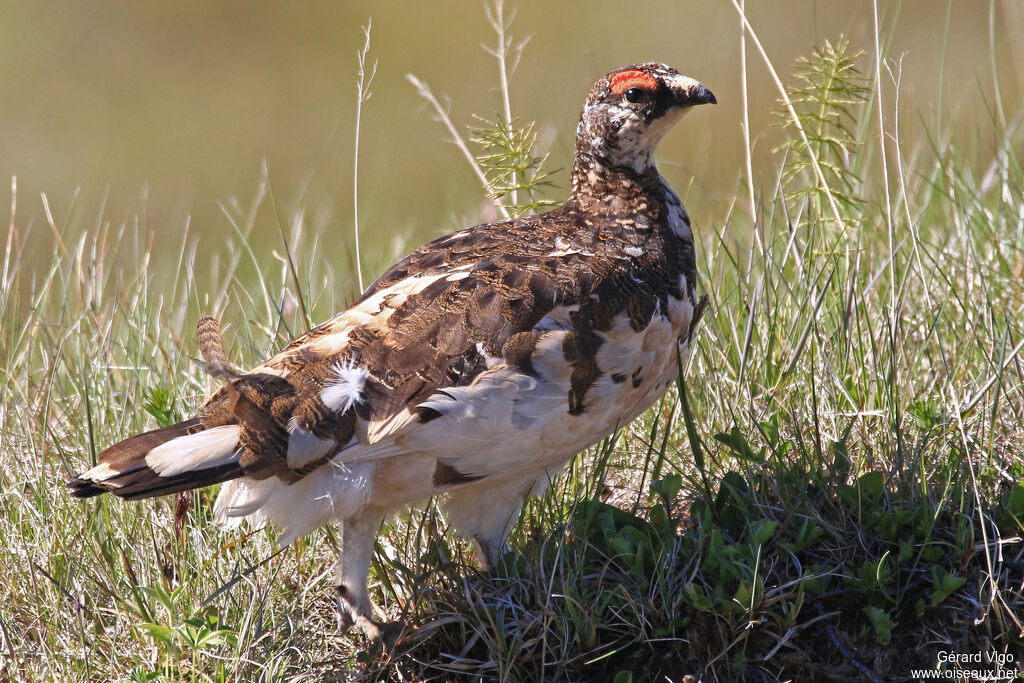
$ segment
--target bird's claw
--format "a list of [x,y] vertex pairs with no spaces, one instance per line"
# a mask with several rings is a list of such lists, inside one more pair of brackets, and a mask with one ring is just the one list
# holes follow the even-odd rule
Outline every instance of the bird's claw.
[[372,619],[353,597],[345,585],[341,584],[336,587],[339,626],[344,629],[356,626],[370,642],[381,644],[385,649],[389,649],[396,644],[405,627],[404,623],[400,621],[390,622],[379,622]]

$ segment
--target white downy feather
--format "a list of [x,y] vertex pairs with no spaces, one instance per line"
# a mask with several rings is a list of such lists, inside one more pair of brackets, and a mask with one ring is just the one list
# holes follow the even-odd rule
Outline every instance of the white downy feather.
[[366,371],[350,362],[336,363],[332,369],[335,376],[332,382],[323,388],[321,392],[321,401],[330,410],[343,413],[362,400],[362,393],[367,376]]
[[275,524],[281,532],[278,543],[283,546],[330,521],[347,519],[358,514],[368,502],[372,488],[371,478],[373,463],[350,465],[335,461],[317,469],[294,483],[285,483],[274,477],[258,481],[245,478],[229,481],[223,486],[215,504],[215,517],[218,523],[230,528],[240,525],[244,517],[252,529],[269,523]]

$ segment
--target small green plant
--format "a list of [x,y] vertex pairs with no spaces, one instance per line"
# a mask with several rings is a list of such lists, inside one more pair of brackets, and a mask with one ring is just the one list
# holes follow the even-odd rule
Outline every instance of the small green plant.
[[192,615],[187,617],[182,614],[182,605],[188,592],[187,584],[182,584],[169,592],[159,585],[140,588],[141,593],[147,597],[146,605],[138,605],[142,614],[156,615],[158,605],[166,616],[164,623],[141,621],[136,626],[154,641],[159,652],[160,667],[152,671],[140,666],[133,669],[131,680],[149,681],[166,679],[170,680],[187,679],[193,681],[209,681],[219,683],[228,680],[227,669],[222,662],[213,667],[214,674],[207,673],[200,665],[200,660],[216,654],[219,648],[225,646],[233,649],[237,642],[237,631],[224,624],[220,615],[211,608],[200,608],[192,610]]
[[1016,484],[1003,496],[1003,500],[1001,508],[1002,513],[1001,517],[1003,526],[1010,530],[1014,530],[1018,532],[1024,531],[1024,476],[1021,476],[1022,481]]
[[933,588],[930,598],[930,602],[933,606],[941,603],[966,584],[966,578],[950,574],[947,570],[939,566],[931,566],[930,572]]
[[[857,137],[853,128],[859,118],[859,109],[869,97],[870,91],[856,64],[864,52],[851,52],[849,42],[841,37],[835,44],[826,40],[823,46],[816,47],[812,56],[798,59],[793,73],[801,84],[788,88],[788,97],[797,113],[804,136],[794,134],[794,123],[788,110],[780,112],[781,126],[787,130],[789,139],[779,149],[787,160],[782,182],[786,188],[785,198],[792,203],[810,195],[821,200],[827,192],[847,211],[846,220],[856,217],[863,202],[859,195],[862,184],[856,162]],[[815,163],[822,172],[820,177],[814,169]]]
[[497,200],[512,198],[519,200],[505,204],[513,217],[542,211],[555,205],[554,201],[542,198],[540,193],[543,188],[552,186],[551,175],[544,167],[548,159],[547,155],[537,156],[535,150],[537,139],[533,123],[521,124],[516,120],[506,121],[496,115],[493,120],[479,118],[479,124],[473,128],[471,140],[480,150],[476,157],[485,174],[491,198]]
[[175,397],[170,386],[162,384],[145,389],[142,407],[157,421],[157,425],[162,428],[170,426],[182,420],[182,414]]
[[874,631],[876,640],[879,644],[886,645],[891,642],[892,634],[897,625],[886,611],[873,606],[868,606],[863,609],[864,614],[867,616]]

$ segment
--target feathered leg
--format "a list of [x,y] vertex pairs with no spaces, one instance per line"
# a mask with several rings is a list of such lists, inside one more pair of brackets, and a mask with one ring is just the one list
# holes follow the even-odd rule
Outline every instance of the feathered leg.
[[367,579],[377,533],[383,520],[384,515],[378,510],[367,508],[358,516],[343,521],[342,548],[341,557],[336,567],[339,583],[336,588],[338,599],[338,608],[342,625],[347,626],[355,625],[361,629],[369,640],[381,640],[383,624],[373,620],[373,607],[368,594]]
[[519,518],[524,498],[541,493],[546,486],[547,477],[534,475],[526,479],[518,479],[497,485],[492,480],[484,480],[479,483],[464,486],[449,492],[443,504],[444,510],[460,535],[474,540],[478,547],[478,560],[484,570],[492,571],[504,553],[509,551],[506,541],[509,532]]

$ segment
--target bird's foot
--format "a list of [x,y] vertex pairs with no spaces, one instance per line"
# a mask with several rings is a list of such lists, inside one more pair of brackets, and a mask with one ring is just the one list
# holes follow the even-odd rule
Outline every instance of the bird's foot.
[[405,624],[399,621],[393,622],[382,622],[372,619],[372,607],[367,599],[360,600],[343,584],[339,584],[336,588],[339,625],[343,628],[357,627],[370,642],[382,644],[387,650],[394,645],[405,628]]
[[477,544],[477,550],[476,557],[482,571],[487,574],[493,575],[497,572],[499,565],[505,558],[511,554],[511,547],[501,538],[490,538],[482,536],[477,536],[473,538]]

